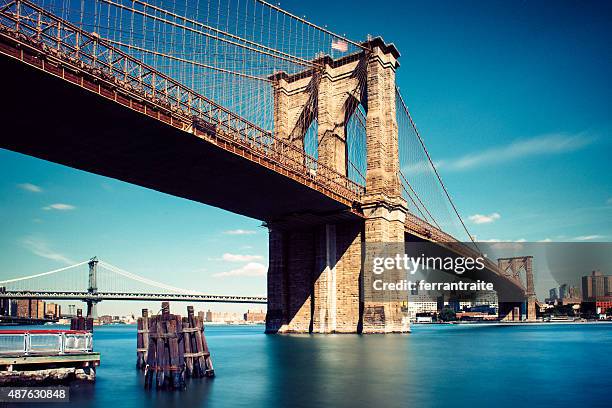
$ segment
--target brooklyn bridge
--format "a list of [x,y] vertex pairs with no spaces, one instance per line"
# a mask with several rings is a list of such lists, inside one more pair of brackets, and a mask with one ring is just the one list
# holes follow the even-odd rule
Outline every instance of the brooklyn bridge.
[[[377,36],[356,42],[261,0],[186,1],[98,0],[0,0],[0,64],[5,79],[1,99],[3,118],[0,147],[213,206],[262,221],[269,229],[269,260],[267,297],[220,296],[182,290],[143,278],[106,263],[99,264],[125,282],[137,282],[149,288],[140,290],[127,287],[102,290],[91,274],[91,262],[85,261],[76,266],[89,265],[88,280],[77,283],[65,279],[63,288],[50,290],[43,279],[64,274],[64,269],[1,281],[4,298],[80,299],[88,302],[90,314],[98,301],[160,299],[256,303],[267,302],[266,332],[367,333],[410,331],[402,306],[406,299],[393,298],[372,301],[363,297],[363,262],[368,244],[432,242],[460,256],[480,256],[480,251],[463,220],[437,170],[396,83],[401,57],[397,47]],[[486,278],[525,300],[528,319],[536,319],[531,257],[486,262]],[[519,302],[500,299],[500,315],[507,319],[520,319]]]

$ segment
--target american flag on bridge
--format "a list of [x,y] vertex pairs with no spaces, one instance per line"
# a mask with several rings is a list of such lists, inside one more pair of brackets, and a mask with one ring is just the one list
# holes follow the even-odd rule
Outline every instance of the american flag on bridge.
[[336,39],[338,40],[332,40],[332,44],[331,45],[332,49],[337,50],[342,52],[346,52],[348,49],[348,43],[345,41],[341,39]]

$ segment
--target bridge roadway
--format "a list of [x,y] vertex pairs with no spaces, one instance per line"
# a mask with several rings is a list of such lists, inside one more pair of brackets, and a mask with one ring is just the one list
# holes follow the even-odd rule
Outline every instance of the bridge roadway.
[[49,291],[8,291],[0,293],[0,299],[30,299],[53,300],[78,300],[94,302],[105,300],[146,301],[179,301],[200,302],[223,303],[267,304],[267,297],[249,296],[209,295],[187,294],[159,294],[99,292],[95,293],[72,291],[59,291],[55,292]]

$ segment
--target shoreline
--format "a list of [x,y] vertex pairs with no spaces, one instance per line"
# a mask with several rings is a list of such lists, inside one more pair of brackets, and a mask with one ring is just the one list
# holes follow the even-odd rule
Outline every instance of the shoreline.
[[446,322],[416,323],[411,323],[411,325],[524,325],[528,326],[541,325],[557,325],[588,324],[612,324],[612,321],[607,320],[603,321],[557,321],[545,322],[541,321],[529,322],[512,322],[494,321],[486,322],[482,321]]

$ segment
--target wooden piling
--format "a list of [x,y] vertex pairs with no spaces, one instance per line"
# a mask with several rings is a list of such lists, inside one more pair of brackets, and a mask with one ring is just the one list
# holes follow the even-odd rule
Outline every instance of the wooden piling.
[[181,389],[185,387],[185,376],[194,377],[212,377],[214,373],[212,362],[204,334],[203,319],[194,316],[193,307],[188,307],[188,315],[185,319],[178,315],[171,315],[168,302],[163,302],[161,314],[156,316],[147,316],[143,310],[143,317],[138,319],[137,350],[137,367],[145,370],[145,388],[152,388],[154,380],[156,388],[163,389]]
[[190,327],[189,319],[183,316],[182,321],[182,328],[184,335],[183,334],[184,341],[183,345],[184,349],[184,357],[186,365],[186,374],[188,377],[192,377],[194,368],[192,352],[191,335],[194,329]]
[[138,369],[144,370],[146,366],[147,362],[147,357],[149,338],[149,328],[148,309],[142,309],[142,317],[138,318],[137,323],[137,361],[136,365]]
[[77,316],[71,319],[70,330],[82,330],[93,331],[93,318],[89,317],[83,317],[82,313],[82,309],[77,309]]

